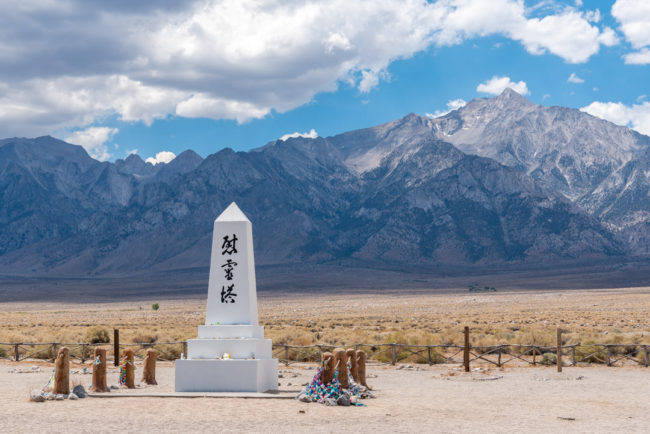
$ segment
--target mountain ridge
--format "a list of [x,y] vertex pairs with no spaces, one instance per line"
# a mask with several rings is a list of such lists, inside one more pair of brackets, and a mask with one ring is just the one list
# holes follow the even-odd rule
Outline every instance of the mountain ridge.
[[[208,265],[212,221],[229,202],[236,201],[254,223],[256,262],[263,266],[277,264],[364,264],[371,268],[434,269],[439,266],[482,266],[492,264],[549,264],[580,260],[647,254],[649,204],[640,199],[648,190],[649,138],[579,112],[539,106],[508,89],[496,98],[473,100],[464,107],[433,120],[413,113],[391,122],[330,137],[280,139],[245,153],[226,148],[204,158],[188,150],[166,165],[151,165],[135,155],[113,163],[93,161],[81,148],[50,138],[0,140],[0,186],[3,200],[0,209],[0,272],[97,275],[144,270],[203,267]],[[591,141],[561,133],[577,122],[586,133],[594,122],[601,137],[583,159],[564,164],[562,177],[573,176],[566,188],[552,169],[565,157]],[[51,141],[67,158],[20,159],[7,151],[12,140],[35,148]],[[606,140],[623,140],[611,146],[616,165],[596,168],[607,173],[589,172],[585,159],[606,154]],[[529,148],[552,137],[539,157]],[[575,180],[583,180],[595,194],[573,194],[586,189]],[[537,175],[531,166],[547,162]]]

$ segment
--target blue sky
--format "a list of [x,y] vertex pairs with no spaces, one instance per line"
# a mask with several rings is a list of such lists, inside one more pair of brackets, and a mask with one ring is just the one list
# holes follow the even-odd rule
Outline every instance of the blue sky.
[[204,157],[225,147],[245,151],[294,132],[328,136],[393,120],[410,113],[436,115],[474,98],[493,96],[509,84],[537,104],[575,107],[650,135],[650,2],[638,0],[588,1],[444,0],[435,2],[385,0],[353,3],[336,0],[255,3],[247,0],[199,2],[140,2],[136,8],[119,0],[108,7],[102,2],[71,0],[52,9],[50,2],[33,0],[0,5],[0,56],[6,63],[0,69],[0,133],[4,137],[50,134],[84,146],[94,158],[116,160],[135,150],[144,159],[166,150],[175,154],[191,148]]

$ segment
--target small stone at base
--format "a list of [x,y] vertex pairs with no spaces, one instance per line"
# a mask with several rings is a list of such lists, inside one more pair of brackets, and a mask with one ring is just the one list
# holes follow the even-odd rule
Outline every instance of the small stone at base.
[[73,392],[77,397],[82,399],[86,397],[86,392],[83,386],[82,385],[78,385],[73,388]]
[[43,396],[42,392],[41,392],[37,390],[32,390],[30,394],[30,401],[37,402],[44,402],[45,400],[45,396]]
[[342,406],[350,406],[351,403],[350,398],[348,395],[344,394],[345,395],[342,395],[337,399],[336,404]]

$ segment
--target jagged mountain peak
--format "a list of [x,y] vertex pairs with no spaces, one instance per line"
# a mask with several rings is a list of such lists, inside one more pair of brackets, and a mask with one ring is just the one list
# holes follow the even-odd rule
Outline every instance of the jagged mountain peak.
[[[6,155],[10,154],[17,159],[31,172],[38,177],[38,173],[56,172],[60,175],[66,176],[63,170],[56,168],[67,168],[71,170],[84,172],[101,164],[89,156],[83,147],[65,142],[50,136],[42,136],[35,138],[13,138],[0,141],[0,147]],[[8,163],[8,160],[3,162]]]
[[[411,113],[394,121],[325,138],[299,138],[272,142],[250,153],[224,149],[203,159],[193,151],[185,151],[168,164],[152,166],[136,155],[111,163],[94,161],[82,149],[51,138],[0,140],[0,270],[27,270],[100,273],[208,265],[211,222],[228,203],[237,201],[256,226],[256,259],[261,264],[290,264],[334,261],[341,264],[361,262],[372,266],[435,267],[440,263],[461,264],[550,261],[622,254],[620,240],[637,249],[626,253],[643,253],[650,235],[646,218],[650,219],[647,201],[650,139],[573,109],[537,106],[509,89],[497,97],[476,99],[440,118],[430,119]],[[631,220],[636,226],[624,238],[609,228]],[[581,194],[594,200],[575,200],[575,194]],[[17,147],[38,152],[15,153]],[[137,175],[155,169],[155,176]],[[62,156],[59,147],[73,157]]]
[[489,98],[496,102],[506,102],[510,104],[525,105],[536,105],[529,100],[523,95],[509,87],[506,87],[502,92],[502,93],[493,98]]
[[158,171],[155,176],[157,180],[168,180],[177,175],[181,175],[192,171],[198,167],[203,162],[203,158],[194,151],[191,150],[184,151],[167,164],[157,164]]
[[136,153],[132,153],[127,156],[127,158],[123,160],[132,164],[134,163],[137,164],[140,162],[144,163],[144,160]]
[[125,160],[119,159],[115,161],[115,165],[118,171],[122,173],[139,177],[149,177],[154,175],[161,169],[152,164],[144,161],[137,153],[132,153]]
[[451,142],[466,153],[495,159],[503,164],[517,168],[529,174],[546,186],[563,194],[571,200],[575,200],[591,191],[612,171],[628,162],[650,145],[650,139],[631,130],[571,108],[561,107],[546,107],[534,104],[515,92],[508,89],[495,98],[471,100],[466,106],[445,116],[429,121],[438,138]]

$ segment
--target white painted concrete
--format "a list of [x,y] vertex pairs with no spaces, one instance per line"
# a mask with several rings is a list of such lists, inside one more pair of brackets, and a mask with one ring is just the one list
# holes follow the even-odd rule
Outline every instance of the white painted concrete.
[[230,338],[263,338],[264,334],[264,326],[244,325],[223,325],[219,326],[205,325],[199,325],[198,330],[198,337],[201,339]]
[[[255,268],[254,261],[252,231],[252,225],[236,204],[232,203],[215,221],[214,224],[206,315],[206,325],[230,325],[239,324],[258,325]],[[232,297],[228,295],[228,288],[232,288]],[[222,292],[228,298],[222,298]],[[233,265],[229,268],[228,261]],[[226,271],[231,268],[230,274]]]
[[278,365],[277,359],[255,360],[181,360],[176,360],[175,379],[175,392],[264,392],[278,389],[277,377]]
[[[175,392],[264,392],[268,390],[277,390],[278,372],[278,360],[272,358],[272,341],[264,338],[264,330],[258,323],[256,287],[251,223],[234,202],[214,221],[214,226],[206,317],[206,325],[200,326],[198,331],[199,339],[189,339],[187,359],[175,360]],[[222,359],[224,353],[228,353],[231,359]]]
[[194,339],[188,340],[188,359],[209,359],[222,358],[224,353],[228,353],[231,359],[244,359],[248,358],[265,359],[270,359],[272,356],[272,341],[267,339],[242,338],[244,339]]

